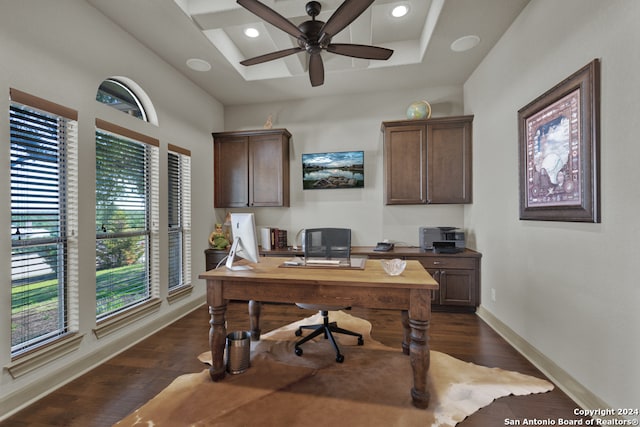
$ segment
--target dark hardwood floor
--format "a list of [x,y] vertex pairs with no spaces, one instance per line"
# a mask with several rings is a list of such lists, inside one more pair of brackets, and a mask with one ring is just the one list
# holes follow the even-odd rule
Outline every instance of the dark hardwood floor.
[[[204,368],[195,356],[208,349],[208,309],[204,306],[138,344],[2,422],[0,427],[89,426],[110,426],[149,400],[181,374],[199,372]],[[445,313],[435,312],[432,318],[430,333],[431,348],[451,355],[459,359],[490,367],[498,367],[544,378],[541,373],[473,313]],[[556,387],[552,392],[521,397],[511,396],[499,399],[457,425],[461,427],[489,427],[506,425],[505,420],[542,419],[579,419],[572,414],[577,405]],[[372,322],[372,337],[389,346],[400,349],[403,330],[398,312],[354,308],[350,313]],[[265,304],[262,309],[261,326],[263,333],[312,314],[293,305]],[[249,325],[246,303],[231,302],[227,312],[228,330],[247,330]]]

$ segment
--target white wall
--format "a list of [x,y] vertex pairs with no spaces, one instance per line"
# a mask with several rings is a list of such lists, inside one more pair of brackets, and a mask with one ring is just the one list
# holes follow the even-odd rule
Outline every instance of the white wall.
[[[292,134],[290,153],[291,208],[258,208],[254,210],[258,226],[272,226],[288,229],[289,244],[294,244],[296,232],[304,227],[343,226],[352,228],[353,245],[373,245],[383,239],[418,246],[418,226],[463,226],[463,205],[385,206],[384,201],[382,121],[406,119],[406,107],[415,100],[426,99],[432,104],[434,117],[462,114],[461,88],[444,87],[440,88],[417,88],[413,91],[328,97],[278,103],[225,107],[225,130],[260,129],[269,115],[273,115],[274,128],[287,128]],[[359,189],[302,190],[301,154],[306,153],[365,150],[365,188]],[[339,77],[328,74],[327,81]]]
[[[5,118],[0,123],[0,221],[4,230],[10,229],[9,188],[10,176],[8,111],[10,86],[79,111],[80,215],[80,333],[84,335],[80,349],[48,364],[42,369],[14,380],[4,368],[0,374],[0,417],[41,394],[54,388],[147,334],[204,302],[204,285],[196,277],[204,268],[203,252],[207,245],[207,237],[215,221],[213,213],[212,131],[223,127],[223,110],[221,104],[208,96],[111,22],[84,1],[2,1],[0,17],[0,78],[0,110]],[[190,296],[169,305],[166,300],[166,263],[161,263],[161,308],[132,327],[126,328],[98,341],[91,330],[95,327],[95,163],[94,153],[96,116],[159,139],[160,143],[161,170],[166,170],[166,150],[168,142],[192,150],[192,179],[194,191],[192,198],[192,278],[195,288]],[[127,116],[95,101],[96,89],[104,79],[114,75],[127,77],[138,83],[150,97],[158,114],[158,127]],[[11,290],[10,285],[10,236],[6,233],[0,233],[0,283],[0,367],[5,367],[10,361]],[[160,182],[160,206],[166,206],[166,176]],[[167,257],[166,237],[162,235],[160,256]],[[161,210],[160,230],[166,229],[166,212]]]
[[[640,210],[640,145],[637,140],[640,133],[640,121],[635,117],[640,108],[639,50],[640,36],[640,2],[633,0],[533,0],[464,86],[465,113],[474,114],[474,203],[465,209],[465,226],[476,231],[478,250],[482,252],[482,306],[576,381],[575,389],[584,388],[613,408],[637,407],[640,396],[640,309],[640,289],[636,266],[640,256],[638,214]],[[517,111],[534,99],[594,59],[601,59],[601,202],[602,222],[598,224],[528,221],[519,221],[519,188]],[[490,291],[496,290],[496,302],[491,301]]]

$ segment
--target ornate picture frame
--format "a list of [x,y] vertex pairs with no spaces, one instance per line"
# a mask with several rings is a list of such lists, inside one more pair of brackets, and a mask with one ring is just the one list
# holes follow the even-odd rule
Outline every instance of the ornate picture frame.
[[519,144],[520,156],[519,164],[520,182],[520,220],[532,220],[582,222],[600,223],[599,154],[599,106],[600,102],[599,81],[599,60],[595,59],[572,75],[518,111]]

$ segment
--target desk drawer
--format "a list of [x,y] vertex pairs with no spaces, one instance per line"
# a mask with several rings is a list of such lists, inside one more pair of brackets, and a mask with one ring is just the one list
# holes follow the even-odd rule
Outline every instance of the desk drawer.
[[414,259],[419,261],[427,269],[472,269],[476,268],[476,261],[474,258],[458,257],[450,256],[452,257],[406,257],[406,259]]

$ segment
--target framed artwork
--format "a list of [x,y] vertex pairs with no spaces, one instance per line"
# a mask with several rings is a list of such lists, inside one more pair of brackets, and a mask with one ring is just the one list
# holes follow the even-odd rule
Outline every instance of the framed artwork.
[[599,60],[596,59],[518,111],[520,161],[519,165],[520,181],[520,220],[533,220],[587,222],[600,223],[599,182]]
[[302,154],[303,189],[328,189],[351,188],[364,188],[364,151],[345,151],[343,152],[335,152]]

